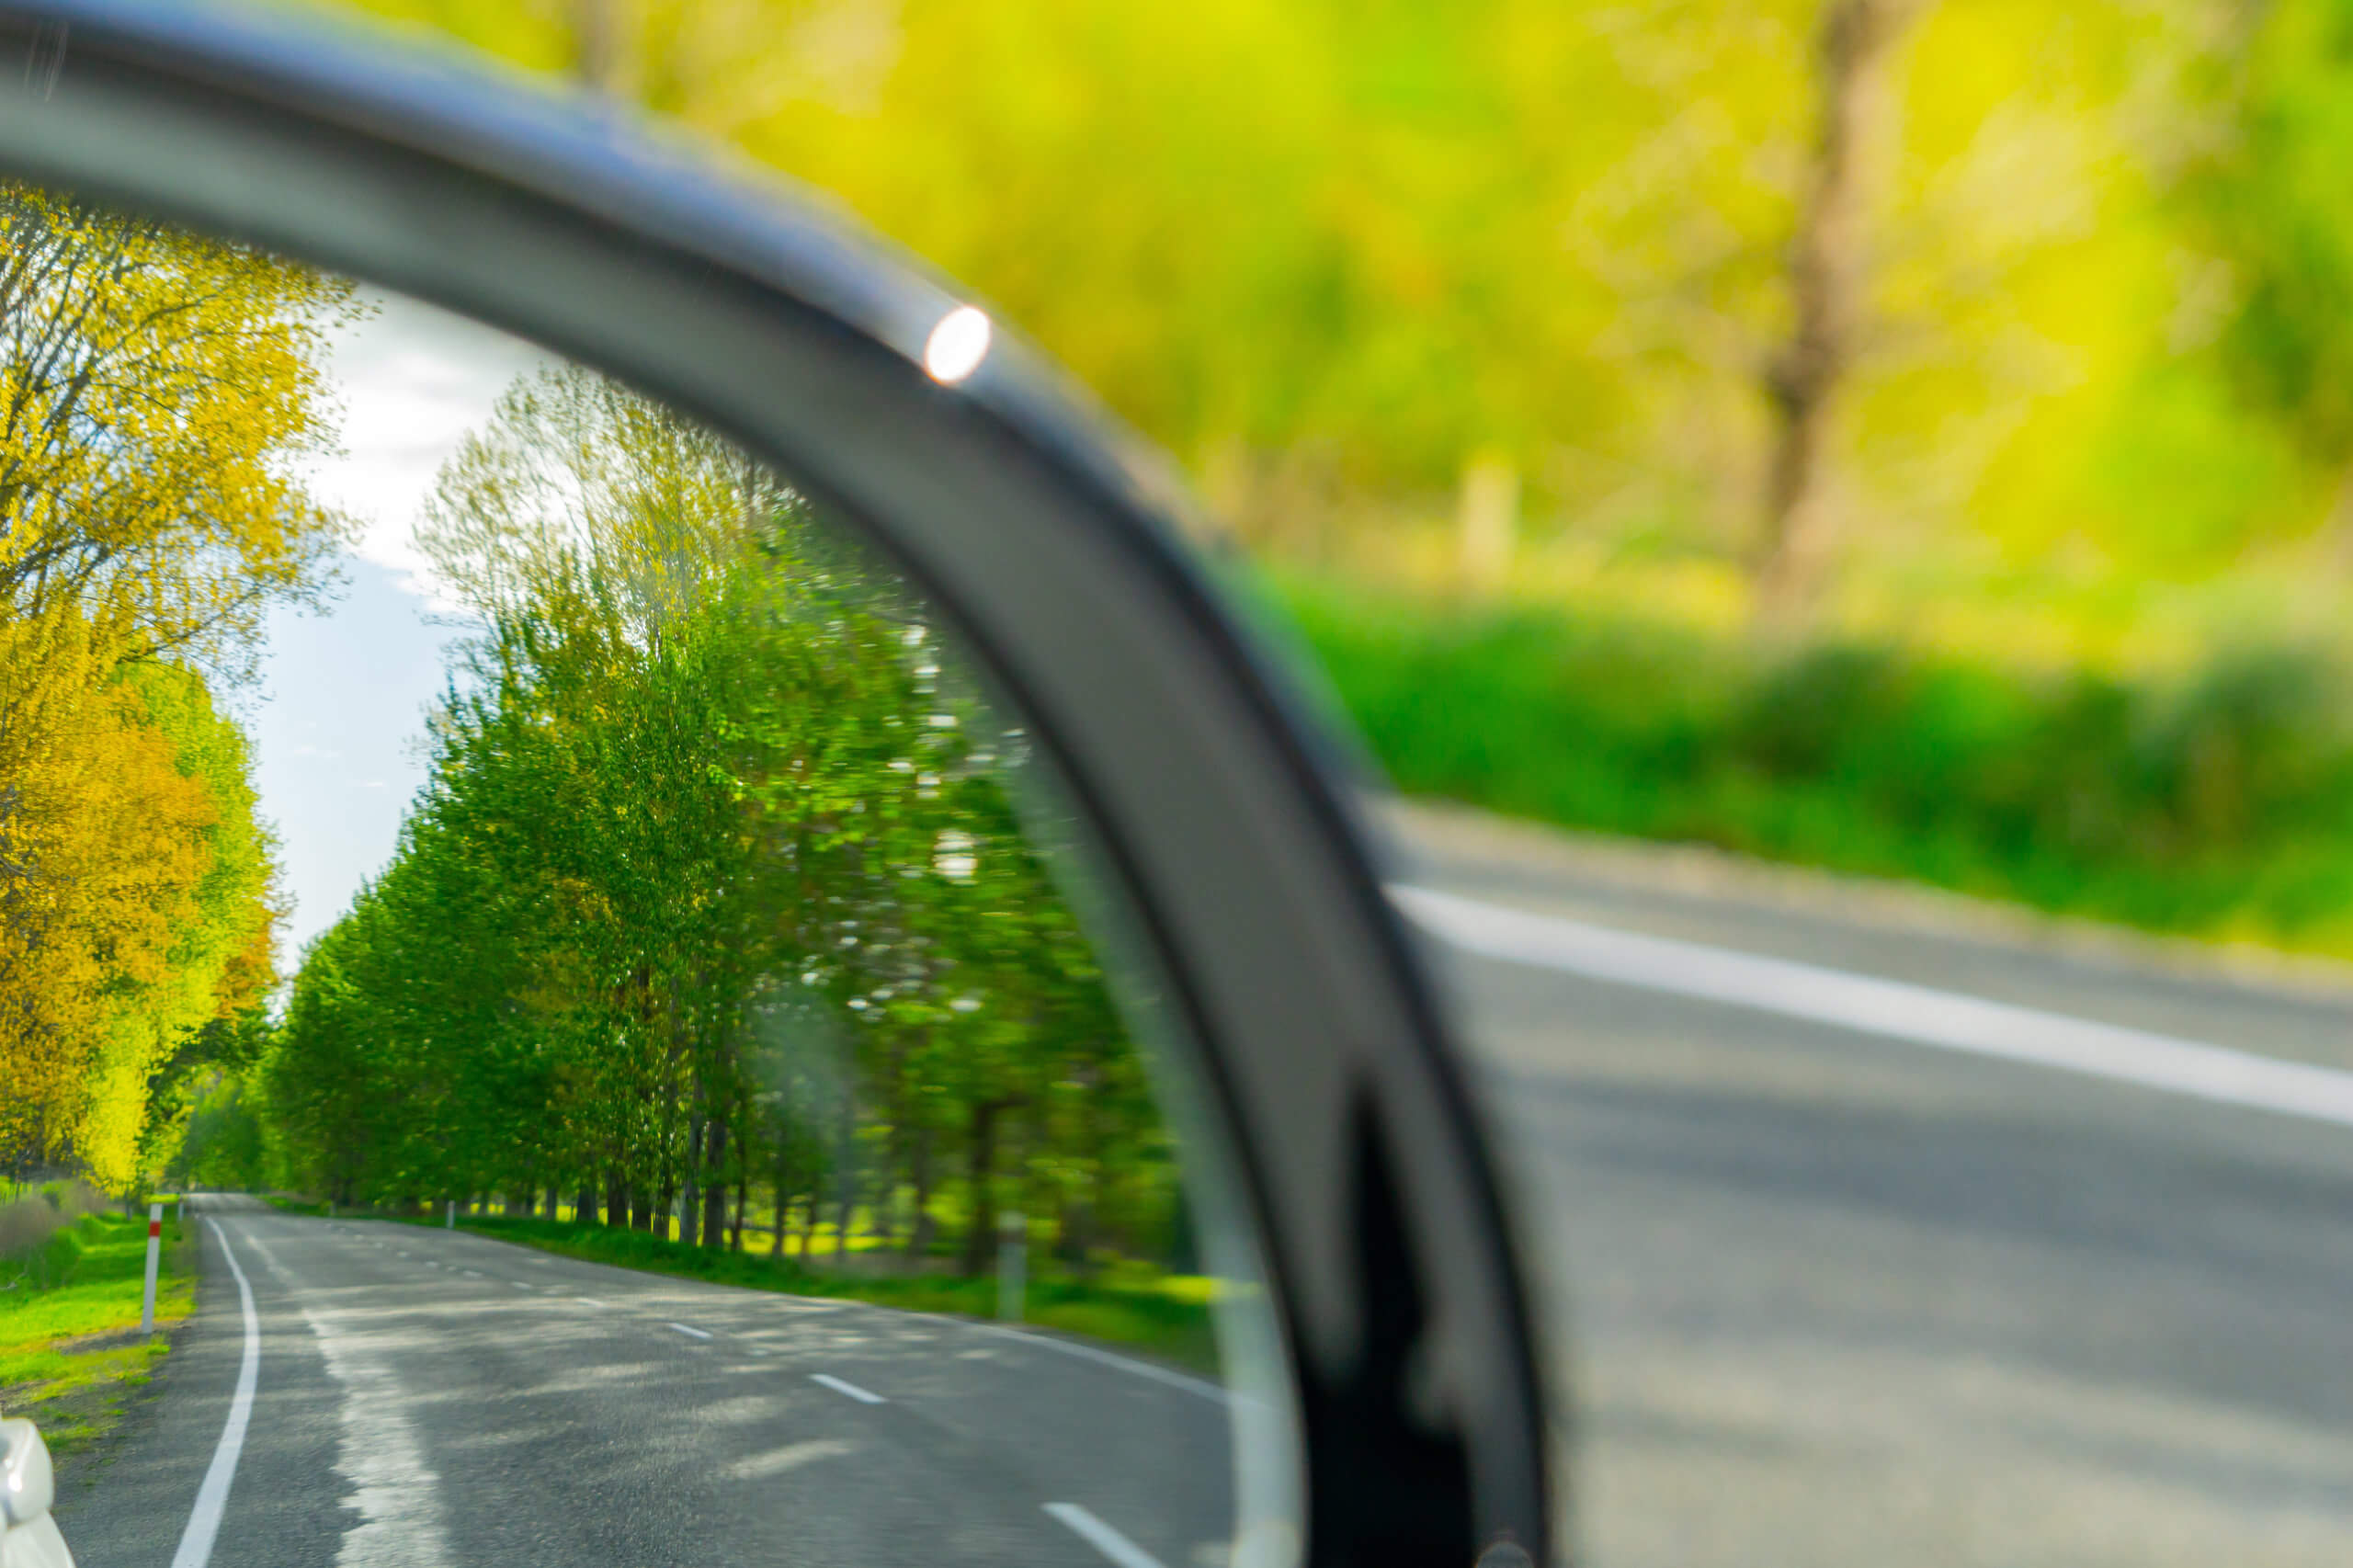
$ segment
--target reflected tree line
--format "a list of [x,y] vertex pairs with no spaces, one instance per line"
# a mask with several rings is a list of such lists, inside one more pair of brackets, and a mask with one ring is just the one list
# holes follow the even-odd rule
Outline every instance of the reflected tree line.
[[793,493],[725,441],[598,376],[569,369],[519,383],[444,471],[418,536],[442,585],[478,620],[430,730],[430,770],[391,863],[304,956],[266,1062],[245,1092],[285,1176],[341,1202],[407,1207],[494,1198],[510,1212],[577,1218],[803,1260],[853,1244],[984,1268],[1006,1206],[1040,1218],[1056,1252],[1082,1270],[1111,1256],[1188,1261],[1171,1138],[1094,952],[1057,886],[1014,780],[1028,761],[1026,737],[999,722],[957,673],[923,607],[815,521]]

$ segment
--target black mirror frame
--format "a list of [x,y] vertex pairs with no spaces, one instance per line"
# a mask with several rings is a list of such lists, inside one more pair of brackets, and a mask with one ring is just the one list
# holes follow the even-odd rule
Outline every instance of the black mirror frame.
[[943,388],[919,366],[926,335],[959,296],[807,200],[727,180],[589,108],[343,31],[192,6],[91,1],[0,5],[0,168],[294,255],[476,317],[665,395],[772,458],[869,530],[957,617],[1054,753],[1108,844],[1200,1040],[1241,1160],[1291,1347],[1307,1439],[1309,1561],[1319,1564],[1467,1563],[1506,1536],[1545,1562],[1563,1539],[1535,1320],[1472,1093],[1415,946],[1380,881],[1349,791],[1284,676],[1229,615],[1178,538],[1154,472],[1037,358],[1002,337],[970,380]]

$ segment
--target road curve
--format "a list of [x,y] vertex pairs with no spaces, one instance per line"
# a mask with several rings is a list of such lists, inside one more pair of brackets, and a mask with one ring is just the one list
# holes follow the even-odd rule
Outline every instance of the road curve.
[[[173,1358],[165,1392],[96,1485],[60,1509],[81,1568],[165,1568],[503,1564],[523,1567],[913,1561],[1098,1568],[1117,1551],[1170,1568],[1223,1561],[1232,1515],[1227,1408],[1215,1385],[961,1321],[668,1278],[562,1258],[460,1232],[392,1223],[292,1218],[249,1200],[215,1197],[194,1203],[204,1221],[201,1307]],[[232,1258],[250,1282],[259,1360],[249,1417],[210,1551],[190,1557],[191,1526],[233,1418],[246,1336]]]
[[[1447,961],[1552,1291],[1554,1339],[1579,1400],[1574,1457],[1582,1562],[1605,1568],[1857,1564],[2313,1565],[2353,1562],[2353,1130],[2025,1062],[1940,1050],[1774,1011],[1677,994],[1681,976],[1611,979],[1454,952]],[[1406,879],[1460,899],[1738,954],[1788,960],[2327,1069],[2353,1066],[2353,988],[2301,974],[2257,981],[2154,947],[2101,941],[1830,884],[1695,871],[1688,858],[1605,849],[1446,812],[1403,816]]]

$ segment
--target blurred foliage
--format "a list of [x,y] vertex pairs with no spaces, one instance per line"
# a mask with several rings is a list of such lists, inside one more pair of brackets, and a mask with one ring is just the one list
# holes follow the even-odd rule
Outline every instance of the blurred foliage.
[[[1177,7],[1046,0],[365,0],[364,7],[552,74],[574,68],[582,19],[600,16],[618,41],[607,85],[821,188],[994,300],[1123,414],[1191,462],[1226,514],[1273,551],[1342,557],[1402,517],[1443,517],[1464,464],[1502,452],[1524,472],[1528,538],[1613,555],[1665,552],[1734,567],[1752,542],[1775,416],[1765,372],[1790,324],[1790,243],[1802,214],[1820,111],[1819,0],[1210,0]],[[2352,226],[2335,198],[2353,121],[2353,7],[2341,0],[2181,0],[2130,6],[2080,0],[1857,0],[1879,6],[1890,32],[1886,100],[1862,119],[1853,365],[1839,386],[1824,493],[1840,520],[1832,619],[1900,627],[1904,608],[1962,590],[2040,596],[2044,613],[2163,621],[2164,597],[2115,593],[2117,581],[2182,582],[2324,550],[2353,451]]]
[[2224,654],[2192,674],[2141,682],[2083,672],[2029,676],[1880,644],[1829,642],[1760,662],[1745,642],[1622,617],[1452,609],[1294,584],[1287,599],[1381,758],[1406,790],[1475,802],[1585,829],[1715,845],[1743,853],[1921,882],[2144,927],[2353,954],[2353,708],[2333,661],[2279,650]]

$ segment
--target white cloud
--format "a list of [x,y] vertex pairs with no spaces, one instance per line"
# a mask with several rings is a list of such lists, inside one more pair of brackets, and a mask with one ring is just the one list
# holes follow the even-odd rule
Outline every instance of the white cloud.
[[468,433],[486,423],[497,397],[518,378],[555,361],[536,347],[461,317],[397,296],[369,291],[378,312],[337,340],[330,370],[345,403],[343,456],[319,463],[310,480],[319,497],[351,513],[362,525],[356,553],[392,571],[402,588],[424,599],[436,611],[457,608],[437,590],[429,564],[415,546],[414,526],[439,468]]

